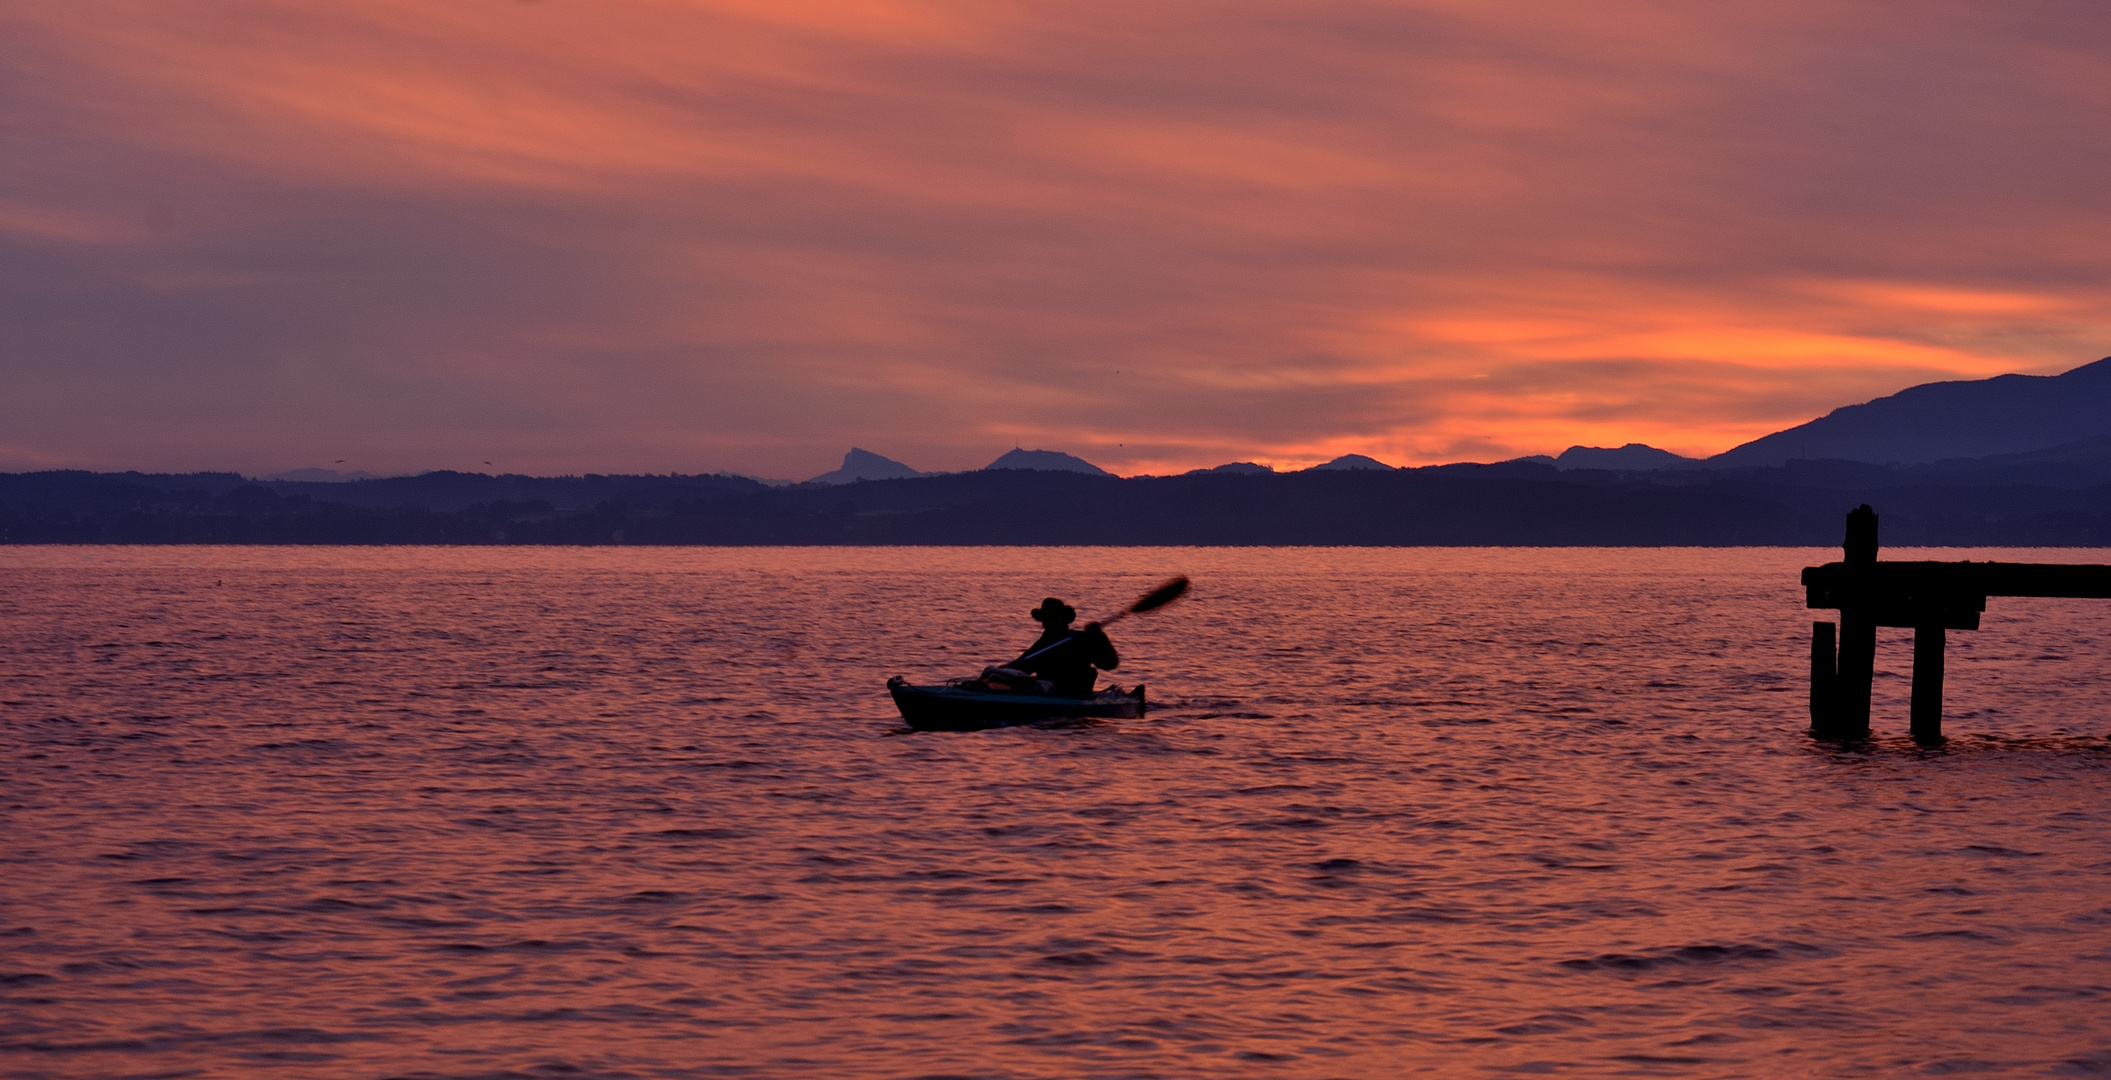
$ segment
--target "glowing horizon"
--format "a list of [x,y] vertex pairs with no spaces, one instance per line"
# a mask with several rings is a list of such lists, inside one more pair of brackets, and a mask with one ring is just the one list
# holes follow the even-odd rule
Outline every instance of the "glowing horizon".
[[1790,1],[1700,15],[1666,3],[1494,6],[1443,0],[1391,3],[826,3],[322,0],[107,0],[0,14],[12,83],[0,229],[7,288],[0,468],[478,470],[819,475],[855,445],[933,472],[977,468],[1014,444],[1066,451],[1122,474],[1176,472],[1246,459],[1293,469],[1352,452],[1410,466],[1641,442],[1697,458],[1915,383],[2017,372],[2054,375],[2111,353],[2111,215],[2094,182],[2111,152],[2111,28],[2080,6],[1938,4],[1905,23],[1880,11]]

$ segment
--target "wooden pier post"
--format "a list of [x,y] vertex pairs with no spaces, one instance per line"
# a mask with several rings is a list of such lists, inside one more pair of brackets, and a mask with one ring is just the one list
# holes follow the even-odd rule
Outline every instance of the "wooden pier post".
[[[1833,738],[1865,738],[1869,735],[1877,622],[1876,613],[1865,599],[1841,609],[1839,654],[1835,686]],[[1851,568],[1875,564],[1878,548],[1878,515],[1865,503],[1847,515],[1844,547],[1845,561]]]
[[1877,514],[1865,504],[1848,515],[1844,561],[1803,569],[1807,608],[1839,610],[1837,652],[1831,623],[1814,623],[1812,640],[1811,735],[1822,738],[1857,739],[1869,736],[1876,627],[1911,628],[1915,633],[1910,715],[1912,738],[1925,742],[1940,742],[1947,630],[1979,630],[1989,596],[2018,597],[2111,598],[2111,565],[2087,565],[1981,562],[1878,562]]
[[1810,732],[1814,737],[1825,738],[1839,737],[1835,734],[1837,658],[1836,625],[1830,622],[1813,622],[1809,705],[1811,721]]
[[1844,609],[1841,613],[1840,647],[1835,687],[1833,738],[1865,738],[1869,735],[1873,687],[1873,674],[1877,624],[1867,609]]
[[1915,628],[1910,710],[1910,735],[1916,742],[1942,742],[1942,704],[1946,631],[1941,623],[1930,625],[1925,624]]

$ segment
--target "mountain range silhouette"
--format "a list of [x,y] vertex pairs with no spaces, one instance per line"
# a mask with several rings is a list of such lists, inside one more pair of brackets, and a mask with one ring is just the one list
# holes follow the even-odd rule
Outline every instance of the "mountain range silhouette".
[[1085,460],[1066,453],[1044,450],[1028,450],[1015,448],[984,467],[984,471],[999,470],[1027,470],[1082,473],[1087,475],[1108,476],[1114,475]]
[[[1512,460],[1515,464],[1547,464],[1559,470],[1648,471],[1780,467],[1799,460],[1832,460],[1880,464],[1914,465],[2060,451],[2054,456],[2070,466],[2104,452],[2091,441],[2111,438],[2111,357],[2054,376],[2002,375],[1986,379],[1924,383],[1872,401],[1838,408],[1825,416],[1746,443],[1707,459],[1689,458],[1637,442],[1614,448],[1571,446],[1558,456],[1536,455]],[[840,468],[807,481],[822,485],[934,475],[854,447]],[[984,470],[1028,470],[1112,475],[1082,458],[1057,451],[1013,449],[986,466]],[[1347,454],[1311,468],[1322,471],[1391,470],[1395,467],[1363,454]],[[1271,466],[1236,461],[1193,473],[1273,473]],[[2028,464],[2018,458],[2002,466],[2011,472]]]
[[841,467],[813,478],[806,483],[830,485],[845,484],[863,480],[901,479],[927,475],[905,464],[865,450],[853,447],[846,454]]
[[2054,376],[2002,375],[1987,379],[1923,384],[1861,404],[1845,406],[1815,420],[1748,442],[1707,460],[1712,467],[1758,467],[1782,465],[1792,460],[1832,459],[1874,463],[1916,464],[2029,452],[2111,436],[2111,357]]
[[1117,477],[1069,453],[1015,448],[981,470],[935,475],[854,447],[841,468],[805,484],[777,485],[730,474],[542,477],[446,472],[362,480],[323,470],[254,481],[232,473],[168,474],[61,472],[0,474],[0,543],[499,544],[676,544],[1835,545],[1844,509],[1866,502],[1883,510],[1886,545],[2111,545],[2111,359],[2054,377],[2011,376],[1922,386],[1834,413],[1700,462],[1636,443],[1616,448],[1572,447],[1558,456],[1398,469],[1360,454],[1290,473],[1245,461],[1169,477]]

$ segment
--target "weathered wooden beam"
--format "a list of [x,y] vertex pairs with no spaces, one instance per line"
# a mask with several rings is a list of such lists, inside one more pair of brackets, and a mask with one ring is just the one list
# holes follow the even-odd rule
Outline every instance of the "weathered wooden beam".
[[1979,630],[1982,612],[1970,609],[1911,607],[1878,607],[1873,609],[1873,618],[1878,626],[1916,629],[1930,625],[1953,630]]
[[1896,607],[1967,608],[1983,611],[1985,598],[1992,596],[2094,598],[2111,598],[2111,565],[1966,562],[1897,561],[1857,563],[1838,562],[1805,568],[1802,573],[1809,608],[1837,608],[1844,604],[1873,603]]
[[2111,565],[2010,563],[1963,563],[1978,575],[1977,587],[1988,596],[2082,598],[2111,598]]

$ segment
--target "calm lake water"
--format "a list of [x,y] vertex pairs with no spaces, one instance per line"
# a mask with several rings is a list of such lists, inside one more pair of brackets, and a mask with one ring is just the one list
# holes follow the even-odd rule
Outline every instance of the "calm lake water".
[[[1904,741],[1908,631],[1883,632],[1875,742],[1843,749],[1804,738],[1808,632],[1796,569],[1837,556],[1821,550],[1013,549],[437,549],[8,548],[0,564],[0,1073],[14,1077],[1360,1077],[1508,1074],[1679,1076],[2111,1075],[2111,604],[1996,599],[1981,632],[1951,634],[1948,745],[1928,751]],[[881,686],[891,673],[932,681],[1013,655],[1035,632],[1025,613],[1046,593],[1102,614],[1176,572],[1194,576],[1191,599],[1115,628],[1123,682],[1150,684],[1148,718],[962,734],[907,734]],[[1891,552],[1887,556],[2085,561],[2097,552]]]

